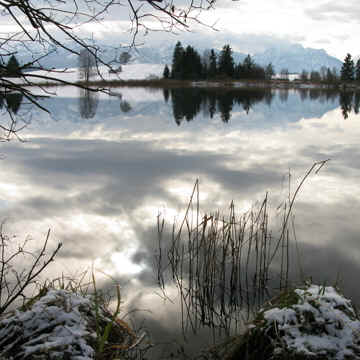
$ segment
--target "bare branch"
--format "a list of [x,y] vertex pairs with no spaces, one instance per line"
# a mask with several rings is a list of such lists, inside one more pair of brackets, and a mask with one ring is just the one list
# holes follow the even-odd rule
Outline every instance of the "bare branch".
[[[55,249],[47,255],[48,247],[48,243],[50,235],[50,229],[47,233],[47,235],[40,250],[37,254],[26,250],[27,244],[29,239],[27,237],[17,249],[10,248],[10,240],[8,236],[3,233],[3,222],[0,226],[0,315],[4,313],[13,303],[21,298],[26,299],[25,290],[36,281],[38,277],[45,269],[52,262],[62,246],[60,242]],[[27,264],[27,258],[33,258],[26,269],[20,270],[15,270],[15,263],[20,256],[24,256]]]

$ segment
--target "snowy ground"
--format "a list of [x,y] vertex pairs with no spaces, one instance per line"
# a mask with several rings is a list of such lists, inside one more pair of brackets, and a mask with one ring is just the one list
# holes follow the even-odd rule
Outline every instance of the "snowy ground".
[[[304,288],[293,290],[296,301],[283,306],[274,306],[262,313],[264,321],[261,326],[264,332],[264,336],[270,336],[271,326],[276,330],[272,339],[273,355],[280,355],[285,351],[300,359],[304,358],[341,360],[350,359],[360,359],[360,321],[350,301],[343,296],[334,288],[310,284]],[[99,319],[104,319],[106,325],[111,320],[106,312],[100,310],[96,313],[96,308],[91,297],[86,297],[64,290],[49,289],[46,294],[25,311],[16,310],[0,320],[0,357],[7,359],[11,357],[25,359],[43,358],[38,356],[45,353],[52,359],[57,359],[66,353],[70,360],[90,360],[94,358],[94,353],[93,345],[97,343],[96,324]],[[122,330],[114,337],[120,342],[120,334],[122,341],[117,346],[129,350],[140,344],[145,335],[137,337],[124,321],[119,320],[114,323]],[[257,327],[252,325],[252,329]]]
[[[282,340],[285,341],[287,348],[299,353],[312,357],[319,355],[325,355],[330,359],[334,359],[341,360],[349,358],[354,359],[359,358],[359,345],[360,323],[350,301],[337,292],[333,287],[328,287],[315,285],[311,285],[305,289],[297,289],[293,291],[298,295],[299,299],[298,303],[291,306],[281,308],[276,307],[264,312],[264,318],[268,324],[275,324],[278,331],[283,333]],[[281,346],[277,350],[281,351]]]
[[[100,67],[101,76],[97,75],[91,78],[91,80],[101,80],[102,78],[106,80],[138,80],[147,79],[153,77],[161,77],[163,72],[164,66],[163,64],[130,64],[126,65],[122,65],[122,72],[115,74],[109,74],[108,68],[104,67]],[[48,80],[41,78],[37,78],[34,76],[45,76],[70,82],[79,81],[79,72],[77,68],[71,68],[69,69],[58,69],[52,72],[42,71],[36,71],[29,73],[29,79],[33,82],[43,82]],[[11,81],[18,82],[23,81],[20,79],[16,79],[12,78]]]
[[96,338],[96,334],[90,332],[87,328],[87,321],[84,315],[84,308],[87,312],[92,311],[90,300],[62,290],[51,290],[37,302],[35,304],[32,309],[24,312],[19,311],[15,311],[14,315],[7,317],[0,322],[0,354],[6,358],[15,353],[20,357],[25,358],[30,358],[37,356],[41,353],[50,352],[51,359],[61,356],[65,351],[71,358],[78,357],[84,360],[89,360],[94,358],[94,351],[84,338],[89,337]]
[[124,321],[117,319],[113,321],[112,315],[104,311],[102,307],[96,302],[94,297],[80,295],[70,291],[59,289],[50,289],[41,297],[26,311],[17,310],[0,319],[0,359],[49,359],[90,360],[95,358],[95,349],[98,343],[98,337],[103,334],[108,323],[112,322],[112,340],[108,339],[107,345],[111,346],[115,344],[120,348],[130,350],[138,345],[144,337],[144,333],[139,339]]

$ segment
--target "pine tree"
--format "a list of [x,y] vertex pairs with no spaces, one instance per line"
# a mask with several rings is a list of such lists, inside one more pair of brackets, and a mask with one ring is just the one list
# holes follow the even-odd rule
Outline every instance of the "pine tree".
[[303,81],[308,81],[309,79],[309,72],[307,70],[303,69],[300,75],[300,79]]
[[265,80],[266,79],[266,75],[265,70],[264,68],[256,64],[255,65],[252,72],[251,77],[253,79],[261,80]]
[[197,79],[202,79],[204,76],[204,68],[203,63],[202,63],[200,54],[195,50],[194,51],[194,78]]
[[190,80],[194,79],[198,79],[202,77],[202,65],[201,58],[197,51],[191,46],[189,45],[186,49],[184,55],[184,59],[182,65],[182,79],[186,79]]
[[181,79],[182,77],[183,66],[184,58],[184,50],[182,46],[180,41],[178,41],[175,46],[173,54],[172,65],[171,78],[176,79]]
[[232,54],[232,50],[230,46],[231,45],[224,45],[219,57],[218,68],[219,75],[220,74],[232,77],[234,73],[234,62]]
[[266,68],[265,71],[265,79],[267,80],[271,80],[274,75],[275,75],[274,68],[272,64],[273,63],[269,63]]
[[312,72],[311,70],[310,77],[310,81],[315,82],[320,82],[321,80],[321,75],[319,71],[313,70]]
[[348,53],[345,58],[341,69],[341,80],[344,81],[350,81],[354,80],[354,74],[355,70],[354,63],[352,59],[351,54]]
[[164,68],[163,75],[164,78],[167,79],[168,79],[170,75],[170,71],[168,65],[166,64]]
[[340,78],[339,74],[338,73],[338,69],[335,67],[332,68],[332,73],[334,80],[334,81],[338,81]]
[[270,63],[265,69],[254,62],[250,55],[247,55],[242,64],[240,62],[236,68],[236,77],[238,78],[255,79],[262,80],[266,79],[270,80],[271,78],[274,74],[274,69],[272,64]]
[[85,80],[83,81],[88,82],[92,76],[93,77],[96,73],[96,61],[95,57],[91,52],[86,49],[84,49],[80,51],[79,58],[79,71],[80,79]]
[[358,81],[360,81],[360,59],[358,59],[356,63],[355,70],[355,79]]
[[216,76],[217,72],[217,56],[214,50],[212,49],[211,48],[210,56],[210,60],[208,72],[208,76],[209,78],[213,78]]
[[9,60],[7,64],[7,69],[8,75],[13,76],[19,76],[20,74],[20,66],[18,61],[14,55],[12,55]]
[[247,55],[243,62],[243,67],[242,65],[243,72],[243,76],[246,78],[251,78],[252,72],[255,65],[255,63],[253,60],[250,55]]
[[330,83],[334,81],[333,75],[330,68],[327,68],[326,75],[326,82]]
[[210,62],[211,50],[207,49],[206,48],[203,52],[201,59],[203,69],[202,70],[202,74],[204,78],[208,77],[208,73]]

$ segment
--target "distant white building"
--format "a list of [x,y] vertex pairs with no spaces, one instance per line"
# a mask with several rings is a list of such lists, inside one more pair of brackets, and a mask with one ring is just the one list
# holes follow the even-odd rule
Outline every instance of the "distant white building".
[[287,80],[291,81],[295,80],[300,79],[300,74],[296,73],[293,73],[285,74],[278,73],[274,75],[273,74],[272,79]]

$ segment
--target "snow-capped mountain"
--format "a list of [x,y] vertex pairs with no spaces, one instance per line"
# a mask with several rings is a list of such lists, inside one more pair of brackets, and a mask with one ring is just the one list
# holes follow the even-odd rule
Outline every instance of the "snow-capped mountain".
[[272,48],[268,49],[262,53],[254,55],[254,60],[261,65],[265,65],[271,62],[275,67],[277,72],[280,72],[284,68],[288,69],[290,73],[299,73],[304,69],[309,71],[314,70],[319,70],[323,66],[333,69],[334,67],[338,70],[341,68],[342,62],[336,58],[327,54],[325,50],[320,49],[305,48],[297,43],[286,49],[276,48]]
[[[274,67],[276,72],[280,72],[284,68],[288,69],[290,73],[299,73],[304,69],[309,71],[314,70],[319,70],[323,66],[339,70],[342,64],[340,60],[327,54],[325,50],[321,49],[305,48],[301,45],[297,44],[293,44],[285,47],[276,47],[270,48],[261,53],[251,54],[256,63],[260,65],[265,66],[271,62]],[[130,50],[132,57],[131,61],[136,63],[159,64],[171,64],[175,42],[170,44],[168,42],[155,46],[145,46]],[[61,48],[53,49],[49,55],[41,60],[41,64],[46,67],[55,68],[63,68],[76,67],[78,64],[78,57]],[[109,62],[119,58],[120,53],[128,49],[119,49],[103,44],[99,44],[101,50],[100,55],[104,61]],[[18,49],[16,57],[23,63],[30,61],[30,57],[22,49]],[[233,55],[235,63],[242,62],[247,54],[234,51]],[[201,55],[205,49],[204,44],[192,45]],[[68,47],[78,49],[78,44],[67,44]],[[218,54],[221,49],[214,49]],[[184,48],[188,45],[184,43]]]
[[[316,70],[319,71],[322,66],[328,67],[332,69],[335,67],[339,72],[342,62],[338,59],[330,55],[323,49],[304,48],[302,45],[294,44],[287,47],[277,47],[270,48],[261,53],[251,54],[256,63],[260,65],[265,66],[272,62],[276,72],[280,72],[284,68],[288,69],[290,73],[300,73],[304,69],[308,71]],[[172,46],[166,45],[163,47],[152,48],[148,47],[139,48],[138,53],[134,56],[139,63],[164,63],[171,64],[172,55],[175,44],[171,45]],[[235,63],[242,62],[248,54],[234,51],[233,56]],[[201,55],[205,48],[194,46]],[[220,53],[221,49],[216,49],[216,53]],[[186,47],[187,43],[182,45]]]

